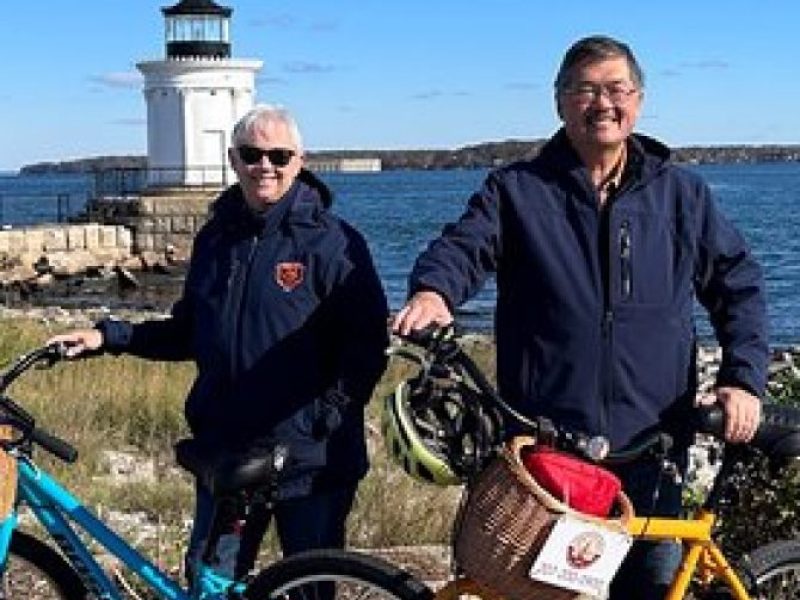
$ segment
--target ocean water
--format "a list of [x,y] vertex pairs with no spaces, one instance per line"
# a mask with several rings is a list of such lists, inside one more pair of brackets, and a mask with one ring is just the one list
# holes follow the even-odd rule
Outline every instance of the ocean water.
[[[335,193],[334,210],[363,232],[368,241],[393,311],[402,306],[406,293],[406,278],[416,256],[448,221],[458,218],[470,193],[479,186],[486,174],[486,170],[450,170],[446,171],[388,171],[376,173],[325,173],[321,176]],[[778,345],[800,342],[800,169],[800,163],[769,163],[763,164],[702,165],[689,167],[700,173],[710,185],[724,213],[744,234],[764,268],[768,293],[772,343]],[[83,176],[30,176],[0,175],[0,223],[16,225],[56,220],[57,194],[68,194],[70,214],[78,213],[86,202],[92,182]],[[495,290],[491,280],[478,295],[459,310],[457,318],[468,329],[491,330]],[[698,310],[698,330],[703,338],[711,337],[711,328]]]
[[85,205],[93,185],[93,180],[90,176],[72,174],[37,176],[18,176],[13,173],[0,173],[0,225],[12,225],[17,226],[65,220],[72,215],[78,214]]

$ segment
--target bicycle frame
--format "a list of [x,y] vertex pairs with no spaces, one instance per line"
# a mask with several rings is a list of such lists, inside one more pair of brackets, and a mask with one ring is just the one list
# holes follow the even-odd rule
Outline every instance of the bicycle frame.
[[[78,525],[88,536],[106,549],[146,583],[159,597],[169,600],[209,600],[215,597],[222,597],[234,582],[217,574],[207,565],[203,564],[199,566],[193,593],[189,593],[102,522],[54,479],[31,462],[29,458],[13,450],[10,455],[17,461],[18,473],[17,504],[26,504],[75,569],[91,593],[101,600],[124,600],[119,590],[93,556],[89,549],[70,523]],[[0,525],[0,573],[5,567],[13,532],[18,524],[17,506]],[[234,584],[237,591],[243,590],[243,584]]]
[[699,581],[704,584],[708,584],[715,580],[721,580],[727,585],[735,600],[750,600],[750,596],[735,571],[711,536],[716,517],[714,513],[705,509],[699,509],[694,519],[683,519],[648,517],[634,517],[625,524],[627,531],[636,539],[655,541],[677,540],[684,543],[684,552],[682,560],[667,594],[664,600],[681,600],[688,590],[693,575],[697,574]]

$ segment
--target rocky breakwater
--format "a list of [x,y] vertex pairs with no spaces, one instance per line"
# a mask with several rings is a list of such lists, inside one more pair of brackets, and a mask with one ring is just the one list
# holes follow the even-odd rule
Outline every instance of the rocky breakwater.
[[[137,251],[130,229],[124,226],[87,223],[79,224],[48,225],[0,230],[0,299],[7,306],[30,303],[35,304],[70,306],[111,305],[122,295],[127,297],[131,306],[137,306],[136,296],[141,296],[145,287],[150,298],[138,303],[143,308],[168,306],[175,296],[176,282],[182,275],[182,265],[186,257],[168,245],[163,251]],[[168,296],[161,301],[154,302],[153,297]]]
[[31,279],[42,273],[45,263],[49,266],[48,271],[55,274],[72,275],[91,267],[119,263],[132,257],[132,238],[130,232],[123,227],[86,223],[88,224],[48,225],[5,229],[0,232],[0,281],[7,282]]

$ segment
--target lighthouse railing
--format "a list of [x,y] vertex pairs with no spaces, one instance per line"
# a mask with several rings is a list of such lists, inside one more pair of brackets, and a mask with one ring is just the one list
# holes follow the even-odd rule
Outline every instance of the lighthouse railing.
[[103,169],[94,172],[94,191],[96,196],[127,198],[141,194],[145,190],[180,187],[217,188],[229,185],[234,182],[235,176],[230,168],[226,166],[216,166],[203,165],[199,166],[161,167],[134,167]]

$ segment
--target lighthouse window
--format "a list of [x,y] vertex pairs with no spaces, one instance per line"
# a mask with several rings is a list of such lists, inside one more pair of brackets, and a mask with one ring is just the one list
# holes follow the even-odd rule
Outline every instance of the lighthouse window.
[[228,38],[228,20],[217,16],[199,15],[185,16],[169,17],[165,20],[165,33],[167,42],[211,41],[218,42],[226,42]]
[[206,39],[211,40],[217,41],[222,40],[222,30],[221,23],[219,19],[214,19],[210,18],[206,20]]
[[191,32],[190,27],[190,23],[186,19],[182,19],[178,18],[180,19],[175,19],[174,23],[173,36],[174,34],[173,40],[178,41],[185,41],[191,39],[190,34]]
[[192,32],[192,40],[204,40],[204,24],[202,19],[194,19],[191,26]]

